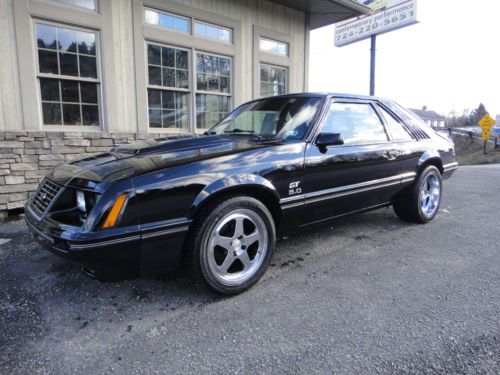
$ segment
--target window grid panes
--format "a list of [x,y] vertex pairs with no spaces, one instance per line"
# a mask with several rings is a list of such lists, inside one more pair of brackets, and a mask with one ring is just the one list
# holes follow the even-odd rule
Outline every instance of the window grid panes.
[[187,51],[175,48],[153,44],[147,44],[148,66],[148,102],[149,124],[150,128],[184,129],[189,130],[189,104],[190,100],[189,83],[189,57]]
[[220,41],[226,43],[232,43],[233,37],[233,33],[232,29],[212,24],[199,21],[195,21],[194,28],[194,34],[201,37]]
[[226,57],[218,56],[202,53],[198,53],[196,65],[197,70],[196,95],[196,128],[203,129],[209,128],[214,125],[227,115],[230,109],[231,75],[231,59]]
[[97,70],[96,33],[62,27],[49,24],[36,23],[36,35],[42,114],[43,125],[72,125],[99,126],[99,83]]
[[168,13],[150,9],[146,9],[144,14],[146,23],[152,25],[158,26],[164,28],[173,30],[184,33],[190,33],[190,19],[188,18]]
[[189,88],[188,52],[183,50],[151,44],[148,44],[148,69],[149,83],[150,85],[187,89]]
[[259,42],[259,47],[262,52],[270,53],[284,56],[288,56],[288,43],[281,42],[273,40],[266,38],[260,37]]
[[45,24],[37,23],[36,28],[39,68],[40,73],[63,75],[76,77],[93,78],[97,78],[96,33],[82,31]]
[[149,124],[151,128],[189,129],[189,114],[188,110],[189,106],[189,93],[176,91],[148,89]]
[[97,0],[51,0],[55,2],[56,2],[75,6],[91,10],[97,10]]
[[263,64],[261,64],[260,69],[260,93],[261,97],[273,96],[286,94],[287,78],[287,69]]

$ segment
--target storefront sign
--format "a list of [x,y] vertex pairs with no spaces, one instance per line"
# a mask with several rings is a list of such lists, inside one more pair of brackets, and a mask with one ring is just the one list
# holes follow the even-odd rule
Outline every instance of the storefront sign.
[[340,47],[365,39],[373,35],[377,35],[391,31],[417,23],[417,0],[365,0],[360,2],[371,8],[373,12],[371,15],[359,17],[336,24],[335,31],[335,46]]

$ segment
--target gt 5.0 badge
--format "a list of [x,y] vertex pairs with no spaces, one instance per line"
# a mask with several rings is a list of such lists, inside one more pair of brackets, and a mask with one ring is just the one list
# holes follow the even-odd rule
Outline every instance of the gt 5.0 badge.
[[298,182],[293,182],[289,184],[289,195],[294,195],[301,194],[302,190],[299,186],[300,185],[300,181],[296,181]]

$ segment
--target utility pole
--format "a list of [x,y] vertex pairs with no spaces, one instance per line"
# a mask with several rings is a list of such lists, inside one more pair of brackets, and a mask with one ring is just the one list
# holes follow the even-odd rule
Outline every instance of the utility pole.
[[370,62],[370,96],[374,96],[375,94],[375,75],[376,53],[376,35],[372,35],[371,38]]

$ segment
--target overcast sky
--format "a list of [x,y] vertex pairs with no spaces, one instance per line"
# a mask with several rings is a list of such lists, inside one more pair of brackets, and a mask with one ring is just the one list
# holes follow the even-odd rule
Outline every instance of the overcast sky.
[[[496,0],[418,0],[418,24],[379,36],[377,42],[376,95],[393,99],[408,107],[420,108],[424,105],[445,115],[454,110],[459,114],[465,109],[473,109],[483,102],[492,116],[500,115],[500,1]],[[363,94],[369,93],[369,57],[370,41],[366,40],[340,48],[334,47],[334,26],[312,31],[311,39],[310,91],[328,91]]]

